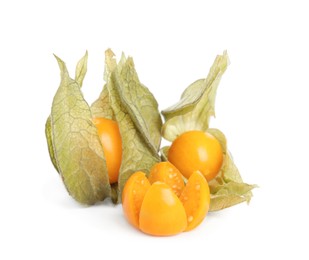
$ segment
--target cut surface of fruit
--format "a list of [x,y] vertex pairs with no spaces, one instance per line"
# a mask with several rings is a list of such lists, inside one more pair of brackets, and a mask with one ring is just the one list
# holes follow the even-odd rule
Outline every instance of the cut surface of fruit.
[[147,191],[150,187],[150,184],[147,178],[144,173],[139,171],[139,172],[134,173],[127,181],[123,190],[122,197],[122,205],[124,214],[129,222],[130,223],[137,228],[139,228],[139,216],[142,203],[145,195]]
[[185,209],[188,223],[187,227],[185,231],[191,230],[200,224],[208,213],[210,202],[210,193],[208,184],[205,178],[199,171],[195,171],[190,177],[180,197],[180,199]]
[[185,210],[182,204],[179,199],[168,185],[162,182],[157,182],[153,183],[146,193],[141,207],[139,221],[139,226],[141,230],[145,233],[157,236],[168,236],[177,234],[185,230],[187,226],[187,218]]
[[178,197],[179,197],[184,187],[184,181],[182,175],[178,169],[172,164],[169,162],[161,162],[156,164],[152,167],[152,168],[149,175],[149,180],[151,184],[157,181],[160,181],[165,183],[170,186],[170,187]]

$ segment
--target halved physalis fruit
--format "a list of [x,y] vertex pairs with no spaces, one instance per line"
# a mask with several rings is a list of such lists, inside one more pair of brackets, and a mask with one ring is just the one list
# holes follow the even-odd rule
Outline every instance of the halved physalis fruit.
[[150,184],[147,178],[143,172],[140,171],[135,173],[129,178],[124,187],[122,195],[122,205],[124,214],[129,222],[130,223],[137,228],[139,228],[139,216],[142,203],[145,195],[147,191],[150,187]]
[[161,163],[156,163],[152,168],[149,175],[149,180],[152,185],[155,182],[160,181],[165,183],[170,186],[170,187],[178,197],[179,197],[184,187],[184,181],[182,175],[178,169],[172,164],[169,162],[159,162]]
[[141,230],[145,233],[157,236],[168,236],[177,234],[184,231],[187,226],[187,218],[185,210],[182,204],[179,199],[168,185],[162,182],[157,182],[153,183],[146,193],[141,207],[139,219],[139,226]]
[[188,223],[187,227],[185,231],[191,230],[200,224],[208,213],[210,202],[210,193],[208,184],[205,178],[199,171],[195,171],[190,177],[180,197],[180,199],[185,209]]

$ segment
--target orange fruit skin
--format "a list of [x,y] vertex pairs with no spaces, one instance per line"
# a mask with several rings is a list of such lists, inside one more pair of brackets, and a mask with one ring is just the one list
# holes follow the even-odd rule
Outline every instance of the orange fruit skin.
[[182,175],[178,169],[173,165],[169,162],[159,162],[161,163],[156,163],[152,168],[151,170],[148,178],[151,184],[157,181],[160,181],[165,183],[170,186],[170,187],[178,197],[179,197],[184,187],[184,181]]
[[188,179],[193,172],[197,170],[201,172],[208,181],[212,180],[218,173],[222,165],[223,159],[223,154],[221,146],[217,139],[210,134],[202,131],[189,131],[182,134],[174,140],[169,150],[168,155],[168,160]]
[[190,177],[180,197],[180,201],[181,201],[185,209],[188,223],[187,227],[185,231],[191,230],[198,226],[203,220],[207,214],[209,210],[210,200],[210,192],[208,184],[204,177],[200,172],[196,171]]
[[122,141],[120,133],[118,124],[116,121],[104,118],[94,118],[93,121],[98,130],[98,134],[102,144],[107,167],[108,174],[110,184],[114,183],[118,181],[119,170],[121,165],[122,153]]
[[129,178],[124,187],[122,195],[122,206],[124,214],[129,223],[139,229],[139,216],[142,203],[145,195],[147,191],[150,187],[150,184],[144,173],[139,171],[140,172],[136,172]]
[[168,236],[177,234],[184,231],[187,226],[187,218],[185,210],[182,204],[179,199],[176,195],[171,189],[168,185],[162,182],[154,182],[148,190],[145,196],[141,207],[139,219],[139,226],[141,230],[145,233],[156,236]]

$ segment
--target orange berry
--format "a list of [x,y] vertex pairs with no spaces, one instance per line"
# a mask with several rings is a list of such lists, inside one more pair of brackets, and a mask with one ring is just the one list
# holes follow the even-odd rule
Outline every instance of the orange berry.
[[210,134],[202,131],[189,131],[182,134],[174,140],[169,150],[168,155],[168,160],[188,179],[193,172],[197,170],[201,172],[208,181],[216,177],[221,168],[223,160],[223,154],[222,149],[220,144],[216,138]]
[[104,156],[105,156],[107,169],[110,183],[114,183],[118,181],[119,170],[121,165],[122,155],[122,141],[119,129],[117,122],[109,119],[103,118],[94,118],[93,121],[98,130],[98,134],[102,144],[103,148]]

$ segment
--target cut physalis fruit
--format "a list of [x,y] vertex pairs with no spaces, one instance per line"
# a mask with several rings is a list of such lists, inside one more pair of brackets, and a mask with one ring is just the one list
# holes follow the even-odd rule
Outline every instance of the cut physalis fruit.
[[170,186],[170,187],[178,197],[179,197],[185,185],[184,186],[184,181],[182,175],[178,169],[172,164],[169,162],[161,162],[156,164],[155,164],[152,168],[150,172],[149,179],[150,183],[152,184],[157,181],[160,181],[165,183]]
[[126,183],[122,195],[122,205],[124,214],[129,222],[134,226],[139,229],[139,215],[141,206],[145,195],[147,191],[150,187],[150,184],[147,178],[144,173],[139,171],[133,174]]
[[162,182],[155,182],[150,188],[147,192],[144,198],[141,208],[139,221],[140,225],[140,229],[144,232],[148,234],[159,236],[165,236],[174,235],[179,233],[185,230],[187,226],[187,218],[186,213],[182,204],[179,199],[171,189],[168,185]]
[[[209,188],[206,180],[202,174],[197,171],[192,174],[182,192],[179,198],[177,194],[172,188],[178,174],[170,163],[158,163],[153,168],[149,177],[150,183],[144,172],[135,172],[128,180],[125,185],[122,195],[123,210],[128,222],[145,233],[156,236],[168,236],[177,234],[184,231],[188,231],[194,228],[202,222],[208,212],[210,201],[210,197]],[[170,178],[168,174],[171,167],[173,170],[172,174],[177,173]]]
[[186,231],[191,230],[200,224],[203,220],[208,212],[210,203],[210,193],[208,184],[203,175],[199,171],[195,171],[190,177],[180,197],[180,199],[185,209],[187,217],[188,225]]

